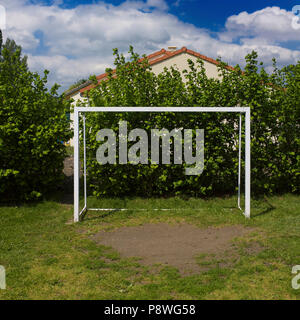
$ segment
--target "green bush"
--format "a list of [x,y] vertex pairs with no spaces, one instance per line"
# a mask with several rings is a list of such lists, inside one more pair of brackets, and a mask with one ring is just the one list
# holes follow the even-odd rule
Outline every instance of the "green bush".
[[[139,195],[143,196],[183,194],[201,196],[231,193],[235,190],[237,182],[238,150],[238,115],[226,113],[160,113],[88,113],[87,118],[88,146],[87,151],[88,183],[95,196],[104,196]],[[184,82],[179,71],[174,68],[166,69],[159,75],[153,74],[147,60],[141,58],[130,48],[131,59],[128,61],[115,50],[115,58],[116,71],[108,70],[108,79],[89,92],[90,102],[93,106],[178,106],[251,106],[252,190],[255,194],[282,192],[299,192],[299,169],[300,165],[299,146],[299,123],[300,63],[278,70],[274,60],[274,72],[268,75],[257,60],[257,54],[253,52],[246,56],[246,66],[243,72],[238,65],[232,70],[220,61],[218,68],[221,80],[207,78],[203,64],[200,59],[196,64],[189,60],[189,70],[184,71]],[[117,133],[119,120],[127,120],[129,124],[128,131],[133,128],[141,128],[147,130],[154,128],[166,128],[170,130],[176,127],[205,129],[205,169],[200,176],[186,176],[181,165],[118,165],[99,165],[95,158],[97,149],[101,143],[96,141],[96,132],[102,128],[112,128]]]
[[44,72],[43,79],[37,73],[33,73],[28,70],[26,58],[21,56],[21,48],[15,45],[14,41],[8,40],[2,49],[0,60],[0,197],[1,201],[22,200],[27,200],[41,197],[45,193],[56,188],[63,177],[63,161],[66,155],[65,147],[62,141],[68,141],[71,135],[66,114],[69,108],[67,103],[57,93],[58,85],[54,86],[50,91],[46,88],[48,71]]

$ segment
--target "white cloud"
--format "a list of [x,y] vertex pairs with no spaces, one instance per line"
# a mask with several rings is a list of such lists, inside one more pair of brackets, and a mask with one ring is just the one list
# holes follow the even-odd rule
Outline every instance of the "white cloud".
[[147,5],[150,7],[155,7],[160,9],[161,10],[167,10],[168,8],[168,6],[164,0],[147,0]]
[[60,84],[71,84],[76,80],[87,76],[91,73],[100,74],[107,66],[107,64],[101,64],[97,57],[87,60],[83,58],[70,59],[62,55],[44,56],[35,56],[29,55],[28,57],[29,67],[34,70],[42,70],[46,69],[54,72],[50,73],[49,78],[50,82],[56,82]]
[[267,42],[270,44],[276,44],[291,41],[300,41],[300,30],[293,29],[292,22],[293,17],[295,17],[293,13],[277,7],[268,7],[252,13],[242,12],[237,15],[232,16],[227,19],[225,27],[226,27],[226,31],[220,35],[220,39],[226,41],[230,41],[241,38],[243,43],[250,41],[252,37],[261,42]]
[[[50,80],[59,82],[65,88],[77,79],[102,72],[113,63],[112,49],[118,47],[120,51],[127,52],[129,45],[133,45],[136,51],[142,54],[153,52],[169,45],[185,46],[213,58],[220,56],[231,64],[242,63],[245,55],[252,50],[258,50],[261,59],[269,65],[274,55],[280,64],[296,63],[300,58],[300,51],[283,48],[282,43],[286,41],[300,40],[299,32],[291,28],[292,13],[274,7],[261,10],[251,14],[244,12],[228,18],[226,24],[226,30],[212,37],[209,30],[201,29],[181,21],[176,17],[168,13],[168,6],[164,0],[133,1],[127,1],[118,6],[99,2],[88,5],[81,5],[71,9],[60,8],[57,2],[50,6],[39,4],[30,4],[23,0],[4,0],[4,5],[7,10],[7,28],[4,35],[15,39],[29,56],[29,64],[32,69],[40,71],[46,68],[51,71]],[[37,35],[37,31],[42,34],[43,46],[41,49],[40,39]]]

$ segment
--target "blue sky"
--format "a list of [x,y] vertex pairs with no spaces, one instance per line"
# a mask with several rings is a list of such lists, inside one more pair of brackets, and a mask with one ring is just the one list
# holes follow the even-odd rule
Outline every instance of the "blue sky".
[[[212,1],[186,0],[170,0],[165,1],[169,7],[169,12],[180,18],[183,22],[191,23],[198,27],[207,28],[214,31],[218,31],[223,28],[228,17],[239,13],[243,11],[254,12],[269,6],[277,6],[283,9],[290,10],[295,5],[300,4],[300,1],[290,0],[276,0],[278,1],[262,0],[245,1],[239,0],[216,0]],[[73,8],[80,5],[92,4],[98,1],[88,0],[66,0],[61,2],[60,7],[65,8]],[[104,1],[114,5],[119,5],[125,1],[119,0]],[[42,1],[42,2],[49,5],[55,1]],[[40,1],[33,0],[32,3],[36,3]]]
[[137,52],[148,54],[172,44],[178,47],[185,46],[213,58],[221,56],[223,60],[233,65],[238,63],[243,66],[244,56],[252,50],[256,50],[267,69],[271,71],[272,57],[276,57],[280,66],[300,61],[300,19],[298,28],[297,22],[292,23],[296,17],[292,12],[293,6],[300,4],[300,0],[294,1],[287,0],[267,1],[208,0],[204,1],[190,0],[108,0],[104,1],[60,0],[0,0],[0,4],[6,8],[6,28],[3,36],[13,38],[21,45],[28,56],[31,69],[41,72],[45,68],[49,70],[51,83],[58,82],[65,89],[77,79],[102,72],[113,63],[112,49],[117,47],[124,52],[128,51],[129,45],[133,45]]
[[[240,0],[212,0],[208,1],[190,0],[171,0],[165,1],[169,7],[169,12],[179,17],[182,21],[194,24],[196,26],[203,28],[207,28],[211,30],[217,31],[223,28],[227,18],[230,16],[237,14],[243,11],[253,12],[269,6],[277,6],[283,9],[290,10],[295,5],[299,3],[300,5],[300,1],[288,0],[279,0],[275,1],[265,0],[244,1]],[[81,4],[95,3],[96,1],[83,0],[85,1],[77,0],[64,0],[60,6],[66,8],[73,8]],[[114,5],[118,5],[125,1],[120,0],[104,1]],[[43,1],[48,4],[54,3],[53,1]]]

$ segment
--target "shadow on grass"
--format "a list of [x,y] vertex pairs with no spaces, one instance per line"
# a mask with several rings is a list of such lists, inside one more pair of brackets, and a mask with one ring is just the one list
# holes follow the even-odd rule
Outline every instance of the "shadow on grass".
[[[94,220],[103,219],[116,213],[120,212],[124,212],[124,210],[120,209],[111,209],[113,210],[108,210],[104,212],[102,211],[92,211],[87,210],[83,212],[80,218],[80,221],[90,221]],[[94,216],[88,216],[88,212],[99,212],[100,213],[96,215],[95,213],[92,215]],[[129,209],[125,211],[128,212],[132,211]]]
[[257,217],[265,215],[271,212],[277,208],[275,207],[265,198],[264,197],[264,201],[268,206],[268,207],[259,212],[252,215],[253,217]]
[[[271,212],[276,209],[266,198],[264,198],[260,200],[262,200],[267,204],[267,208],[261,209],[263,210],[256,213],[252,213],[253,211],[252,209],[251,215],[252,219],[254,217],[262,216]],[[238,213],[244,212],[244,210],[241,211],[238,207],[234,206],[225,206],[222,208],[227,209],[229,209]],[[243,210],[243,207],[242,208]]]

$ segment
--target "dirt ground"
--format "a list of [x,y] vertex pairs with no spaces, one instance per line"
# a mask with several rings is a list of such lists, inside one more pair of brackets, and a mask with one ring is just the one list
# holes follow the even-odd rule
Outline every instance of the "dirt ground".
[[[121,257],[136,257],[140,258],[140,263],[147,265],[159,264],[176,267],[180,273],[184,275],[197,273],[207,269],[207,266],[203,268],[197,261],[196,257],[202,256],[213,256],[215,260],[222,260],[224,266],[238,257],[232,239],[245,236],[253,230],[242,226],[227,226],[220,228],[213,228],[211,227],[204,229],[188,224],[171,225],[164,223],[158,224],[147,224],[135,227],[123,227],[110,232],[101,231],[94,236],[94,240],[100,244],[114,248],[120,253]],[[260,250],[260,248],[249,248],[254,252]]]
[[[220,228],[211,228],[202,229],[189,224],[184,224],[172,225],[164,223],[158,224],[147,224],[136,227],[125,227],[108,232],[102,231],[96,234],[93,238],[99,244],[111,247],[119,252],[122,257],[138,257],[141,264],[148,265],[153,265],[157,264],[176,267],[182,275],[189,275],[205,271],[218,265],[220,267],[232,266],[234,261],[240,258],[232,241],[235,237],[244,237],[253,230],[242,226],[227,226]],[[65,193],[64,202],[69,203],[73,203],[73,155],[64,160],[64,173],[66,178],[65,185]],[[263,249],[255,244],[246,250],[253,255]]]
[[65,158],[64,162],[64,166],[63,173],[68,177],[72,177],[73,175],[74,167],[73,169],[74,165],[74,158],[73,156],[69,156]]
[[73,204],[74,179],[73,175],[74,168],[73,170],[74,164],[74,156],[70,156],[64,159],[64,167],[63,172],[65,176],[62,193],[61,200],[62,203],[69,204]]

